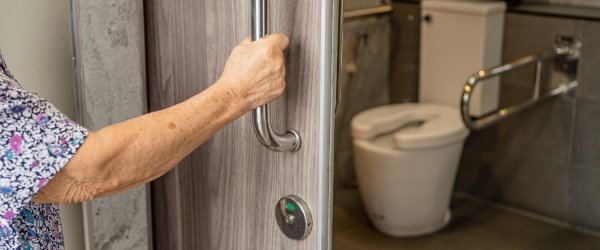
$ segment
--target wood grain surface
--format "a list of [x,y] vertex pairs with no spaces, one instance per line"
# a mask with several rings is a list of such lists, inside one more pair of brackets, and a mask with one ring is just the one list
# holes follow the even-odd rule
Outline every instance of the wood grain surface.
[[[319,156],[328,141],[319,137],[330,137],[329,131],[323,131],[320,121],[323,110],[329,110],[331,102],[319,100],[322,93],[321,82],[321,0],[270,0],[269,5],[269,31],[284,33],[290,37],[290,48],[286,51],[287,85],[285,95],[271,103],[272,123],[277,132],[295,128],[301,135],[303,142],[301,150],[293,153],[277,153],[268,150],[259,143],[254,134],[252,117],[250,113],[227,126],[183,161],[172,171],[152,184],[153,236],[155,249],[320,249],[323,240],[316,235],[329,216],[318,218],[317,210],[330,204],[318,194],[329,189],[320,178],[328,178],[329,166],[323,171],[323,159]],[[219,77],[231,49],[250,34],[250,0],[174,0],[147,0],[145,4],[149,101],[151,110],[163,109],[188,98],[208,87]],[[278,199],[289,194],[296,194],[305,200],[313,212],[314,225],[312,234],[303,241],[290,240],[280,232],[275,222],[274,207]],[[328,20],[326,26],[336,22]],[[336,60],[324,60],[330,64]]]

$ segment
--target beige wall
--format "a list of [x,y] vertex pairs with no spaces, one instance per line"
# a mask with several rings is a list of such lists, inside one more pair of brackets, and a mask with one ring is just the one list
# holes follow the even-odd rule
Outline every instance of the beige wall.
[[[75,101],[73,76],[70,23],[69,0],[0,0],[0,48],[5,56],[10,70],[20,82],[23,87],[31,91],[36,92],[54,104],[59,109],[70,117],[75,119]],[[81,204],[60,207],[67,250],[75,250],[84,249],[82,213]]]

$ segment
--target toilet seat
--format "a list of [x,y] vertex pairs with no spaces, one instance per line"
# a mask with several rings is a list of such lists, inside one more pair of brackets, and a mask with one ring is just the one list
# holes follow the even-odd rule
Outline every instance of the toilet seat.
[[406,103],[404,104],[395,104],[378,107],[362,112],[355,116],[351,123],[352,129],[352,137],[356,140],[366,140],[370,141],[382,136],[393,135],[393,147],[398,150],[401,149],[415,149],[440,146],[462,140],[467,136],[469,132],[463,124],[458,109],[443,105],[423,103]]

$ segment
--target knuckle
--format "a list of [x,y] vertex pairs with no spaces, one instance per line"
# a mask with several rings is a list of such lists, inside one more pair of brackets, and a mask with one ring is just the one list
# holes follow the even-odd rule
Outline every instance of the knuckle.
[[285,91],[285,83],[283,83],[279,86],[281,87],[278,89],[278,95],[282,95]]
[[275,89],[274,94],[277,96],[279,96],[283,94],[285,89],[285,86],[279,86],[279,87]]
[[280,80],[280,84],[282,91],[285,89],[286,86],[286,82],[283,78]]

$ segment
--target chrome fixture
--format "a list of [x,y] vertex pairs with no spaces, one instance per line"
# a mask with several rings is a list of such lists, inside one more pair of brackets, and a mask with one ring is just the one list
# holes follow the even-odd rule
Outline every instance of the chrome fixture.
[[[469,77],[464,86],[461,98],[461,113],[464,124],[471,130],[481,130],[502,120],[510,116],[545,100],[568,93],[577,87],[577,70],[576,70],[582,44],[580,40],[573,37],[557,36],[554,47],[554,49],[535,54],[531,54],[504,65],[478,71]],[[484,80],[499,76],[531,64],[535,64],[535,69],[534,92],[532,98],[522,103],[505,108],[500,109],[493,113],[477,118],[471,116],[469,110],[469,102],[472,94],[477,85]],[[553,59],[554,63],[555,69],[562,72],[568,79],[566,82],[543,94],[540,94],[541,76],[544,61]]]
[[295,195],[289,195],[280,199],[275,206],[275,213],[276,221],[280,229],[288,238],[296,240],[304,240],[311,232],[313,223],[312,219],[312,215],[308,206],[301,198]]
[[388,5],[384,5],[376,7],[363,9],[348,11],[344,12],[343,14],[343,18],[345,19],[361,17],[367,16],[378,15],[392,12],[394,10],[393,9],[392,5],[386,4]]
[[[298,151],[301,146],[301,139],[299,134],[295,131],[291,130],[283,134],[279,134],[273,130],[270,123],[269,108],[269,103],[257,108],[253,112],[255,134],[257,135],[258,139],[263,145],[271,150],[278,152],[293,151]],[[267,0],[252,0],[252,31],[251,37],[253,41],[255,41],[267,35]]]

